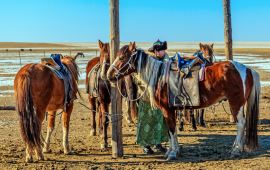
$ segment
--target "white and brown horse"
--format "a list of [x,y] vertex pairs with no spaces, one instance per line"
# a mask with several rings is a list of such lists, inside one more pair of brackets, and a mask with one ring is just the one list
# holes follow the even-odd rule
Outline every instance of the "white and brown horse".
[[[224,99],[228,99],[232,114],[237,123],[237,135],[234,144],[233,143],[232,155],[238,155],[245,149],[249,151],[253,151],[258,147],[257,124],[259,112],[259,105],[260,85],[259,74],[255,71],[235,61],[222,61],[206,67],[205,72],[205,79],[199,83],[200,99],[200,107],[192,107],[189,109],[196,109],[208,107]],[[164,83],[160,84],[159,79],[164,71],[164,64],[154,58],[147,55],[143,50],[136,49],[135,42],[124,46],[118,51],[118,56],[110,67],[107,73],[107,76],[110,81],[116,81],[127,75],[136,72],[145,85],[149,90],[154,105],[161,109],[169,129],[170,141],[170,147],[165,155],[168,160],[176,159],[179,152],[179,148],[176,131],[176,119],[175,110],[178,108],[169,108],[167,89],[168,84]]]

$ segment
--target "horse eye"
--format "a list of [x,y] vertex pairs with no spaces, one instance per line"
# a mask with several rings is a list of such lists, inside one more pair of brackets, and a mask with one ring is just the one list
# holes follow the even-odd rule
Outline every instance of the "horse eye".
[[122,54],[119,58],[119,60],[123,60],[124,58],[124,56]]

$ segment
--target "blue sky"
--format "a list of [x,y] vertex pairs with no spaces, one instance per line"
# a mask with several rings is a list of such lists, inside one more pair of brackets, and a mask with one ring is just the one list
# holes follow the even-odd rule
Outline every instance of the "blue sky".
[[[109,41],[109,0],[0,0],[0,18],[1,22],[0,29],[0,41],[41,42],[95,42],[99,39],[105,41]],[[169,41],[175,41],[179,42],[184,41],[223,41],[223,11],[222,0],[124,0],[120,0],[120,37],[121,41],[138,41],[143,42],[154,41],[158,38]],[[231,0],[231,4],[233,35],[233,41],[270,41],[270,0]]]

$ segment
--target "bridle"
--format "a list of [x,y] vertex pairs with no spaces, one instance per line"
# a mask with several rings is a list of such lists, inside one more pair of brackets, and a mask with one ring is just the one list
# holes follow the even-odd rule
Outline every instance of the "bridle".
[[[117,84],[116,82],[117,88],[119,92],[122,97],[127,98],[127,100],[133,102],[138,100],[142,98],[146,92],[148,88],[151,77],[152,76],[150,76],[147,84],[144,90],[141,95],[137,98],[136,99],[132,99],[128,96],[130,95],[124,96],[123,93],[122,94],[121,90],[119,86],[119,76],[123,75],[132,69],[134,69],[135,66],[131,65],[134,64],[138,57],[138,51],[137,49],[136,51],[132,53],[128,61],[120,68],[119,69],[115,67],[115,61],[111,66],[115,71],[116,69],[116,73],[115,77],[117,80]],[[123,68],[127,66],[128,64],[128,69],[123,72],[120,71],[124,69]],[[143,52],[140,52],[140,56],[139,57],[141,57],[142,53]]]
[[[118,61],[119,59],[114,61],[111,66],[115,71],[115,78],[117,79],[121,76],[123,76],[132,69],[136,69],[135,68],[133,65],[135,62],[138,56],[138,51],[136,50],[137,51],[133,52],[129,58],[129,59],[122,67],[118,69],[115,65],[115,61]],[[127,65],[128,67],[124,72],[123,70]],[[141,54],[142,56],[142,53]]]

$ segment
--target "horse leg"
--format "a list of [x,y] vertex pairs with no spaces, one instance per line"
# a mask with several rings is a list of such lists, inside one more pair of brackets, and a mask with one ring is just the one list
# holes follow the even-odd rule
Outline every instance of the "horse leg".
[[131,124],[132,123],[131,114],[131,102],[127,100],[125,100],[126,104],[128,108],[127,109],[127,113],[125,115],[125,119],[126,117],[127,124]]
[[64,154],[70,154],[70,150],[68,138],[69,130],[69,125],[71,113],[73,109],[73,103],[69,103],[71,104],[67,105],[66,110],[67,111],[63,111],[62,116],[62,121],[63,137],[63,142]]
[[176,111],[177,113],[179,124],[179,126],[178,130],[180,131],[184,131],[184,121],[182,111],[178,110]]
[[206,125],[204,119],[204,109],[200,109],[198,110],[199,116],[198,114],[199,118],[198,120],[200,121],[198,122],[201,127],[206,127]]
[[240,155],[240,154],[244,149],[244,143],[245,139],[243,138],[245,138],[244,133],[246,121],[244,115],[244,107],[242,106],[238,112],[237,117],[237,135],[235,141],[233,145],[232,152],[231,151],[232,156],[236,156]]
[[102,126],[102,132],[101,136],[103,141],[101,144],[101,149],[105,149],[108,147],[108,143],[107,139],[108,141],[107,137],[108,139],[107,132],[107,128],[109,123],[108,114],[108,104],[102,103],[100,106],[101,111],[100,109],[101,115],[100,113],[101,118],[101,122],[100,126]]
[[171,111],[174,113],[172,114],[168,113],[172,110],[167,109],[164,109],[163,112],[165,116],[166,114],[165,118],[167,125],[169,129],[169,134],[170,146],[168,150],[165,155],[166,157],[167,155],[167,160],[173,160],[177,159],[178,154],[179,156],[180,151],[178,142],[177,138],[176,127],[176,115],[174,111]]
[[26,144],[26,160],[24,160],[28,163],[34,162],[33,161],[33,151],[32,151],[28,148],[31,148],[27,145],[29,144]]
[[50,139],[55,126],[55,117],[56,111],[50,111],[52,112],[48,112],[48,120],[47,133],[46,138],[44,142],[43,151],[43,153],[48,153],[52,151],[49,149],[50,143]]
[[193,109],[189,109],[190,123],[191,121],[192,126],[192,130],[195,131],[197,130],[196,121],[194,115],[194,110]]
[[90,126],[90,136],[96,136],[96,113],[97,109],[96,104],[96,98],[90,98],[89,96],[90,115],[92,115],[92,118]]

